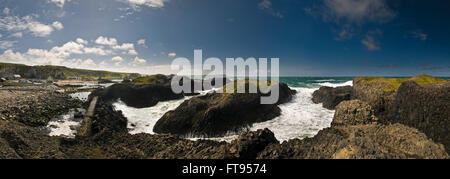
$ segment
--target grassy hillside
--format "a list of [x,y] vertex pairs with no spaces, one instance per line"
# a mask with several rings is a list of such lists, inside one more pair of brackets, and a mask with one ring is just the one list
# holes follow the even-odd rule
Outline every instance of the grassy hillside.
[[101,71],[80,69],[69,68],[61,66],[52,66],[48,65],[44,66],[29,66],[21,64],[4,63],[0,63],[0,75],[17,74],[21,75],[22,77],[29,78],[33,78],[46,79],[49,77],[56,79],[66,79],[70,77],[80,77],[83,79],[100,79],[98,78],[107,79],[122,79],[128,77],[136,77],[140,74],[132,73],[121,73],[105,71]]

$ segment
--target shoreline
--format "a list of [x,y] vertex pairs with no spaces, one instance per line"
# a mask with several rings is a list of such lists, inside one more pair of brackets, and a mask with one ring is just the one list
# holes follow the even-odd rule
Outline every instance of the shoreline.
[[[355,107],[359,110],[368,110],[361,114],[365,115],[362,123],[342,124],[336,125],[320,130],[315,136],[302,139],[290,139],[283,142],[279,142],[272,131],[265,129],[240,133],[237,138],[229,142],[222,142],[205,139],[189,140],[172,135],[160,134],[128,134],[127,120],[120,111],[115,111],[111,104],[101,101],[92,119],[97,123],[92,126],[94,134],[88,137],[77,136],[72,139],[60,137],[45,136],[40,133],[37,126],[28,122],[23,123],[15,120],[2,120],[0,131],[5,137],[6,127],[13,129],[16,135],[24,137],[23,142],[29,143],[30,147],[26,153],[21,147],[12,147],[10,139],[0,139],[0,148],[4,147],[2,140],[5,140],[11,144],[5,146],[19,155],[11,158],[34,158],[33,147],[38,143],[46,143],[50,149],[59,148],[56,155],[40,155],[39,158],[177,158],[259,158],[263,159],[286,158],[378,158],[409,158],[415,155],[406,154],[405,151],[421,154],[413,158],[449,158],[443,146],[432,141],[424,134],[416,129],[400,124],[391,124],[376,120],[372,121],[372,117],[364,114],[375,114],[376,109]],[[19,97],[18,103],[22,101],[34,101],[36,106],[43,101],[48,101],[48,98],[58,98],[62,97],[66,100],[73,100],[66,94],[57,93],[57,89],[42,89],[35,88],[10,88],[0,89],[0,93],[11,93],[10,90],[17,91],[16,95],[2,95],[4,101],[11,101],[15,97]],[[356,109],[351,105],[358,104],[366,105],[366,102],[351,101],[351,103],[343,103],[337,106],[334,116],[333,123],[337,122],[342,111],[346,111]],[[384,135],[386,139],[405,140],[409,147],[395,149],[401,151],[391,151],[385,154],[381,149],[386,147],[390,148],[405,145],[405,143],[383,143],[379,137]],[[352,142],[363,141],[368,144],[380,146],[368,150],[359,148]],[[419,148],[413,144],[417,142],[425,143],[429,149]],[[365,131],[361,137],[351,138],[354,132]],[[361,118],[352,115],[345,117],[345,121]],[[390,131],[403,131],[404,135],[392,135]],[[24,134],[19,131],[36,131],[29,134]],[[371,150],[378,151],[371,155],[361,155],[371,153]],[[104,152],[97,153],[92,150],[100,149]],[[32,96],[32,99],[20,100],[28,96]],[[37,141],[26,140],[31,137],[37,139]],[[255,145],[264,147],[250,147]],[[40,122],[40,127],[45,122]],[[82,106],[86,107],[86,101]],[[249,156],[250,152],[255,154]],[[78,100],[78,105],[82,104]],[[64,109],[68,107],[63,105]]]

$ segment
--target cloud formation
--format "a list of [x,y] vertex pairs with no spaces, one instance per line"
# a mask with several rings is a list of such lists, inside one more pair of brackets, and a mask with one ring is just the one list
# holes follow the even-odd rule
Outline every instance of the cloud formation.
[[278,11],[277,11],[273,8],[272,3],[270,0],[264,0],[258,4],[258,8],[261,10],[265,11],[271,15],[279,18],[283,18],[284,17],[282,13]]
[[39,37],[45,37],[50,35],[53,31],[57,30],[61,30],[63,27],[62,23],[56,21],[51,24],[45,24],[35,20],[36,15],[30,15],[22,17],[14,16],[8,16],[1,18],[0,19],[0,30],[11,32],[23,32],[30,33],[34,36]]
[[[57,6],[61,8],[64,6],[65,2],[65,0],[49,0],[50,3],[53,3]],[[67,0],[69,1],[71,0]]]
[[164,3],[168,2],[168,0],[120,0],[118,1],[123,2],[128,4],[134,9],[136,9],[140,7],[141,6],[145,6],[155,8],[160,8],[164,7]]
[[412,37],[413,38],[419,39],[423,41],[426,41],[428,39],[428,35],[423,32],[421,31],[423,30],[416,30],[411,32],[410,33],[410,34]]
[[384,23],[389,21],[395,17],[396,13],[386,4],[385,0],[324,0],[323,2],[324,6],[321,8],[321,12],[319,12],[323,19],[327,21],[333,21],[339,24],[361,24],[369,22],[380,23]]
[[376,31],[371,31],[366,34],[365,38],[361,40],[361,43],[368,49],[366,50],[373,51],[377,51],[381,49],[378,43],[375,39],[376,36],[381,36],[382,34],[383,33],[379,30],[374,30]]

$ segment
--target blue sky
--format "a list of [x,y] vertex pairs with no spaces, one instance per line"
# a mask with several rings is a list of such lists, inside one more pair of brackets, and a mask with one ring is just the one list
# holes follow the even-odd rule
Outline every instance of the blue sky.
[[382,76],[409,76],[425,73],[438,76],[450,76],[450,2],[446,0],[413,1],[409,0],[258,0],[55,0],[0,0],[0,61],[33,65],[61,65],[71,67],[145,73],[171,73],[170,64],[175,57],[186,57],[192,59],[194,49],[202,49],[204,58],[217,57],[224,59],[228,57],[276,57],[280,58],[280,73],[284,76],[354,76],[359,75]]

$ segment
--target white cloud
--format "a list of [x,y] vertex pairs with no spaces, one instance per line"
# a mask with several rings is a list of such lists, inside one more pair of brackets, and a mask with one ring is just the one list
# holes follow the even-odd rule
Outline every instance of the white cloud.
[[81,38],[77,38],[76,41],[76,42],[80,44],[87,45],[88,43],[88,41]]
[[84,53],[87,54],[92,54],[104,56],[108,55],[112,55],[114,53],[110,50],[105,50],[101,48],[97,47],[85,47],[84,49]]
[[144,59],[140,59],[142,58],[135,57],[132,63],[131,64],[131,65],[136,66],[146,64],[147,61]]
[[[20,63],[30,65],[60,65],[75,68],[79,68],[103,70],[122,71],[128,71],[131,69],[144,69],[146,66],[147,60],[137,57],[138,54],[132,43],[125,43],[121,45],[117,45],[116,49],[111,44],[117,43],[116,39],[103,37],[99,40],[109,45],[101,45],[92,43],[88,43],[88,40],[78,38],[73,41],[70,41],[59,46],[55,46],[49,49],[45,49],[31,48],[22,53],[13,51],[12,49],[7,49],[14,45],[15,41],[0,41],[0,47],[7,50],[0,54],[0,61],[6,61],[12,63]],[[130,59],[115,55],[117,51],[119,51],[128,56],[134,55],[134,57]],[[95,59],[101,61],[97,64],[98,61],[92,60]],[[89,47],[88,44],[92,44]]]
[[147,48],[146,41],[146,39],[141,39],[137,41],[137,44]]
[[56,21],[52,23],[52,26],[57,30],[62,30],[64,27],[61,22],[57,21]]
[[421,40],[424,41],[428,39],[428,34],[423,33],[422,30],[416,30],[414,31],[413,31],[410,33],[413,38],[416,38]]
[[381,36],[382,34],[383,33],[379,30],[374,30],[376,31],[370,31],[366,34],[365,38],[361,40],[361,42],[367,49],[367,50],[371,51],[375,51],[380,50],[380,47],[378,43],[375,38],[377,36]]
[[113,46],[117,45],[117,39],[113,38],[109,38],[101,36],[99,37],[95,40],[95,43],[102,45],[106,45]]
[[124,61],[122,57],[118,56],[116,56],[111,59],[111,60],[115,62],[123,62]]
[[122,50],[133,50],[134,48],[134,44],[130,43],[124,43],[121,45],[117,45],[113,46],[113,49]]
[[65,2],[65,0],[49,0],[49,2],[53,3],[59,7],[62,8],[64,6]]
[[51,52],[67,54],[67,56],[70,56],[72,54],[82,54],[84,53],[83,48],[84,50],[84,45],[72,41],[65,43],[63,46],[59,47],[58,46],[54,47],[50,50]]
[[128,51],[128,54],[131,55],[137,55],[139,54],[135,51],[137,50],[132,49]]
[[[13,32],[23,31],[24,32],[28,32],[37,37],[44,37],[49,35],[55,30],[53,26],[54,25],[47,25],[35,20],[33,16],[28,15],[28,16],[21,17],[15,16],[8,16],[1,18],[0,19],[0,30],[8,31]],[[58,22],[55,24],[61,25],[57,27],[62,27],[62,24]],[[61,29],[55,28],[59,31]]]
[[22,55],[22,54],[18,52],[14,53],[11,49],[4,51],[4,53],[0,55],[0,60],[4,61],[5,62],[21,62],[25,61],[25,59]]
[[10,13],[10,9],[8,8],[4,8],[3,11],[4,14],[8,15]]
[[0,49],[7,49],[13,47],[11,46],[15,46],[13,45],[18,42],[14,41],[9,41],[5,40],[7,41],[0,41]]
[[123,58],[119,56],[116,56],[111,59],[111,60],[116,63],[114,64],[117,66],[118,66],[125,60]]
[[12,36],[10,37],[21,38],[23,37],[23,33],[21,32],[17,32],[10,35]]
[[176,53],[172,52],[173,53],[168,53],[168,56],[171,57],[175,57],[176,55]]
[[169,0],[118,0],[125,3],[128,3],[131,7],[135,9],[140,7],[141,6],[145,6],[149,7],[158,8],[164,7],[164,3],[168,1]]
[[284,17],[282,13],[281,15],[281,12],[276,11],[272,6],[272,2],[269,0],[264,0],[258,4],[258,8],[265,11],[271,15],[279,18],[283,18]]
[[372,22],[382,23],[386,22],[390,20],[396,16],[394,11],[390,9],[384,0],[324,0],[325,8],[321,11],[323,18],[328,20],[332,20],[338,23],[348,23],[352,24],[354,23],[361,24],[367,22],[367,21]]

